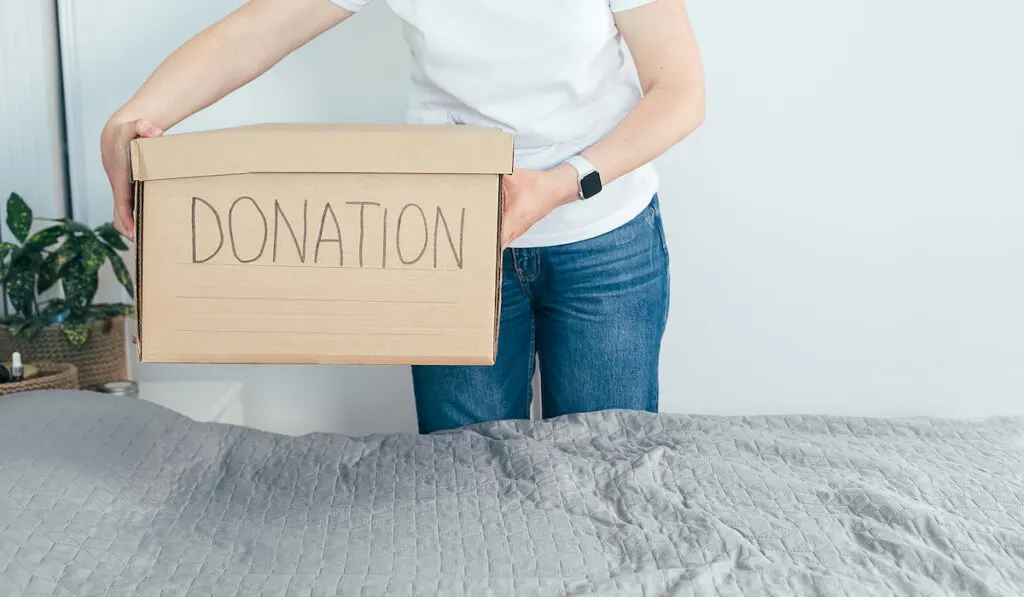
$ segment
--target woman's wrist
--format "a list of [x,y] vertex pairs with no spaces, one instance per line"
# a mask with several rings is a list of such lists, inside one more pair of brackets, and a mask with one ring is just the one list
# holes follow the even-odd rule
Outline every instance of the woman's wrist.
[[579,199],[578,178],[576,170],[568,164],[562,164],[546,172],[546,177],[548,181],[553,207],[558,207],[572,202]]

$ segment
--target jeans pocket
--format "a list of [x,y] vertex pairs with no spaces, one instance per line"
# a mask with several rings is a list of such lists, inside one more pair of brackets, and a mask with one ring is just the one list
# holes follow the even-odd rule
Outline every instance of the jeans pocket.
[[664,313],[662,325],[663,329],[667,324],[669,310],[671,287],[670,258],[660,205],[658,196],[655,195],[649,208],[652,213],[654,221],[655,233],[661,248],[664,268],[663,279]]
[[668,257],[668,250],[666,234],[665,233],[658,195],[655,195],[652,200],[648,208],[651,214],[656,235],[661,244],[661,247],[667,260]]

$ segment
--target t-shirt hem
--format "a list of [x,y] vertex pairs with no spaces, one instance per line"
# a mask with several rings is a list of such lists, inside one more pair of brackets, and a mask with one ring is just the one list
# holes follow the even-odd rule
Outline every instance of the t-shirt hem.
[[610,4],[611,12],[616,13],[633,9],[653,2],[656,0],[613,0]]
[[358,12],[365,6],[365,2],[354,2],[351,0],[329,0],[333,3],[353,13]]
[[610,232],[630,222],[644,211],[653,199],[657,191],[655,187],[649,194],[642,194],[625,204],[618,210],[602,219],[582,227],[562,231],[557,234],[537,235],[526,234],[510,244],[508,248],[539,248],[564,245],[589,240]]

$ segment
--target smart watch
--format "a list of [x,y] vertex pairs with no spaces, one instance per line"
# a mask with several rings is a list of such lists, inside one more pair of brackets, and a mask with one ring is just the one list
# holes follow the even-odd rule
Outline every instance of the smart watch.
[[591,198],[601,192],[603,187],[600,174],[584,157],[578,155],[569,159],[566,163],[570,165],[577,171],[578,189],[580,199],[585,200]]

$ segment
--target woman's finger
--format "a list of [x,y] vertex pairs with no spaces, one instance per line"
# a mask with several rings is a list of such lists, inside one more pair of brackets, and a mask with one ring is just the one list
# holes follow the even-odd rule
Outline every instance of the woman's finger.
[[130,187],[125,179],[124,184],[118,184],[115,193],[115,226],[128,240],[133,240],[134,217],[133,218],[130,194]]
[[135,135],[142,137],[153,137],[162,135],[163,131],[151,123],[147,121],[139,119],[134,122]]

